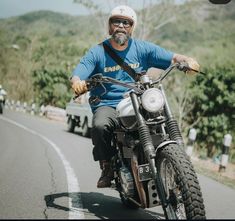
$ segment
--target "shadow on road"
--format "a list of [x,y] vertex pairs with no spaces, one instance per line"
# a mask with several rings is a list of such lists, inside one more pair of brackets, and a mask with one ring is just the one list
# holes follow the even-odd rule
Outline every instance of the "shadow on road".
[[73,132],[69,132],[68,130],[64,129],[63,131],[67,133],[68,133],[72,134],[77,135],[84,138],[91,139],[91,135],[90,134],[87,136],[83,136],[81,131],[76,130]]
[[62,193],[47,195],[45,197],[46,206],[52,208],[60,210],[69,211],[69,208],[55,203],[55,200],[62,197],[70,197],[72,200],[72,207],[77,208],[83,209],[86,217],[87,213],[89,220],[89,216],[94,216],[101,219],[136,219],[163,219],[163,214],[158,213],[142,209],[141,208],[137,210],[127,208],[122,204],[120,199],[115,197],[105,195],[101,193],[93,192],[86,193],[82,192],[80,193]]

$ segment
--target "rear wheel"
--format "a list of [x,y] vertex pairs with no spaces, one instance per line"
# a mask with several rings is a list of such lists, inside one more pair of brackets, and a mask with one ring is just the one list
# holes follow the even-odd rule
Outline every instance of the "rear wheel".
[[76,124],[75,120],[71,118],[73,117],[69,116],[68,118],[67,127],[68,132],[72,132],[73,134]]
[[170,202],[175,212],[178,219],[206,219],[205,213],[205,209],[203,201],[202,195],[197,177],[193,167],[188,157],[182,149],[178,145],[174,144],[170,144],[161,150],[157,154],[156,162],[157,170],[161,177],[166,192],[167,198]]
[[82,136],[87,137],[91,136],[90,135],[90,130],[88,126],[88,121],[89,120],[85,119],[82,129]]

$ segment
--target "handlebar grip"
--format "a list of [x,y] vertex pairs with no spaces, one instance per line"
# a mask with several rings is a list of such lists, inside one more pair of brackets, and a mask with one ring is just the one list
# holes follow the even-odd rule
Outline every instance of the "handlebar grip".
[[190,68],[186,62],[183,62],[179,63],[179,64],[177,68],[181,71],[184,71],[185,72],[189,70],[190,70]]

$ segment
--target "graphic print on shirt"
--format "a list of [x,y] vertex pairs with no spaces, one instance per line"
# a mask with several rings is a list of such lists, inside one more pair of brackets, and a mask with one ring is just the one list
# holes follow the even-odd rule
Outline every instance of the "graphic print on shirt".
[[[118,65],[114,65],[116,66],[106,67],[104,67],[104,73],[108,72],[112,72],[120,70],[122,68]],[[128,64],[131,68],[136,69],[134,68],[139,68],[140,64],[141,63],[137,63],[133,64]]]

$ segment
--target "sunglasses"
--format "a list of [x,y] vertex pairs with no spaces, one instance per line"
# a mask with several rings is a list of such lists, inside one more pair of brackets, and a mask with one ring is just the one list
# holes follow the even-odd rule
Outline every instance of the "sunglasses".
[[115,26],[116,27],[117,27],[122,23],[124,27],[124,28],[128,28],[132,26],[133,25],[133,21],[132,23],[131,21],[126,19],[114,18],[115,19],[111,19],[111,24]]

